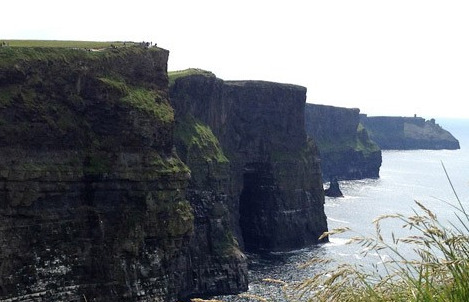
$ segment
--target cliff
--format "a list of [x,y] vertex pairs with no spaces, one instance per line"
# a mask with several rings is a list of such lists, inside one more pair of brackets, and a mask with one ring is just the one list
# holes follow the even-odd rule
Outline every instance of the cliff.
[[176,115],[175,145],[182,159],[189,167],[191,171],[191,177],[186,192],[186,196],[194,210],[194,217],[195,231],[190,243],[191,263],[195,269],[193,273],[192,286],[184,296],[208,296],[239,292],[247,290],[248,283],[246,258],[239,248],[238,242],[235,237],[234,227],[237,222],[232,220],[231,212],[234,202],[229,192],[230,177],[230,162],[224,154],[218,140],[214,135],[209,127],[188,114]]
[[177,122],[181,123],[185,120],[194,120],[202,127],[208,126],[218,140],[226,158],[229,162],[230,177],[228,186],[223,189],[231,203],[227,204],[235,237],[248,252],[277,251],[303,247],[309,244],[317,243],[319,235],[327,229],[326,218],[324,212],[324,195],[317,151],[313,145],[307,140],[304,128],[304,109],[306,89],[299,86],[259,81],[224,81],[215,77],[212,73],[199,70],[187,70],[170,74],[170,90],[171,102],[176,112]]
[[[169,102],[167,68],[168,50],[134,46],[96,51],[60,48],[0,48],[0,299],[18,301],[169,301],[202,293],[232,293],[247,289],[246,263],[234,240],[227,217],[226,197],[222,192],[229,177],[227,162],[223,155],[216,151],[216,144],[189,152],[185,159],[192,170],[176,154],[173,136],[175,131],[174,112]],[[211,170],[203,179],[205,165]],[[214,158],[218,160],[212,165],[206,163]],[[206,142],[204,131],[199,134]],[[207,180],[207,185],[197,185]]]
[[321,166],[324,179],[329,181],[335,178],[344,180],[345,179],[379,178],[379,171],[382,161],[380,148],[369,137],[367,131],[360,123],[359,109],[353,109],[312,104],[306,104],[305,113],[305,126],[307,135],[314,139],[318,146],[321,158]]
[[434,119],[429,120],[419,117],[369,117],[362,114],[361,119],[362,123],[369,132],[372,139],[383,149],[398,149],[402,150],[413,149],[429,149],[433,150],[442,149],[460,149],[459,141],[450,133],[437,124]]

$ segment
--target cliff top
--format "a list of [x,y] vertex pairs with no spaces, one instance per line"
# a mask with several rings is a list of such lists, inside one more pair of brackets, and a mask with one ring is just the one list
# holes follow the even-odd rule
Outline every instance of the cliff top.
[[[268,87],[272,86],[288,88],[293,89],[306,90],[306,88],[302,86],[293,84],[281,83],[268,81],[258,80],[222,80],[226,85],[244,87],[252,87],[254,86],[258,88],[263,86]],[[170,86],[174,84],[177,79],[185,77],[194,76],[202,76],[210,78],[216,78],[216,75],[212,72],[197,68],[191,68],[183,70],[173,71],[168,72]]]
[[18,62],[41,61],[47,61],[56,60],[63,61],[69,59],[90,59],[110,55],[117,55],[122,56],[125,51],[131,52],[133,51],[137,52],[143,49],[147,49],[151,51],[169,51],[154,46],[150,47],[152,44],[148,42],[137,43],[133,42],[113,42],[79,41],[58,41],[36,40],[0,40],[0,68],[12,66]]
[[[81,148],[85,146],[95,146],[95,142],[103,142],[103,137],[108,137],[107,144],[103,149],[112,149],[116,146],[152,146],[157,143],[152,137],[152,133],[143,127],[144,120],[160,125],[163,130],[174,122],[174,113],[168,102],[167,61],[168,51],[161,48],[131,45],[123,47],[106,48],[96,52],[82,48],[46,47],[0,47],[0,126],[0,146],[29,146],[38,148],[46,145],[52,148]],[[131,139],[118,133],[118,129],[125,129],[127,133],[132,132]]]
[[254,86],[259,87],[266,86],[264,87],[271,86],[282,87],[286,88],[297,89],[306,91],[306,87],[301,86],[299,85],[283,83],[259,80],[232,80],[230,81],[225,81],[225,84],[233,86],[250,87]]
[[361,120],[370,133],[371,138],[377,142],[382,149],[460,149],[459,142],[449,131],[442,128],[434,119],[426,120],[421,117],[411,117],[375,116],[371,116],[361,115]]
[[347,111],[360,112],[360,109],[355,107],[351,108],[352,107],[341,107],[329,105],[319,104],[310,103],[306,103],[306,107],[314,108],[319,109],[329,110],[331,109],[335,111]]
[[114,47],[118,47],[138,45],[139,43],[128,41],[82,41],[60,40],[4,40],[0,39],[0,46],[15,47],[33,47],[56,48],[81,48],[98,49]]
[[212,72],[201,69],[195,68],[189,68],[189,69],[174,71],[169,71],[168,74],[169,82],[170,86],[173,85],[178,78],[197,75],[201,76],[210,77],[217,77]]

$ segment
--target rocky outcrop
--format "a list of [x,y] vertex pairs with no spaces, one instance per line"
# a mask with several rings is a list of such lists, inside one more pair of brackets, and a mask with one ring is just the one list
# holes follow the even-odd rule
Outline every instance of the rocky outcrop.
[[[175,152],[173,137],[175,123],[173,110],[169,103],[167,69],[168,51],[158,48],[126,47],[93,52],[77,49],[43,48],[0,48],[0,301],[174,301],[200,293],[234,293],[246,288],[246,263],[233,238],[229,219],[225,221],[229,202],[223,191],[229,178],[228,167],[222,155],[204,150],[187,152],[184,158],[191,167],[192,172]],[[212,164],[207,162],[219,155],[221,160]]]
[[170,91],[171,101],[177,115],[192,118],[202,125],[207,125],[218,140],[230,165],[230,179],[227,194],[232,203],[227,207],[232,216],[231,221],[235,236],[246,250],[258,252],[287,250],[318,242],[318,238],[327,228],[324,210],[324,195],[319,162],[316,149],[306,138],[304,127],[304,109],[306,89],[300,86],[258,81],[224,81],[207,72],[198,70],[188,70],[170,74]]
[[340,191],[340,186],[338,180],[336,179],[332,179],[329,184],[329,186],[326,190],[325,188],[325,195],[329,197],[343,197],[343,194],[341,190]]
[[379,171],[382,161],[380,148],[370,139],[367,132],[360,123],[359,109],[353,109],[312,104],[306,104],[305,115],[305,123],[306,133],[317,143],[321,158],[321,164],[324,180],[331,180],[335,178],[340,179],[352,179],[375,178],[379,177]]
[[428,149],[432,150],[445,149],[460,149],[459,141],[449,132],[436,123],[434,119],[429,120],[419,117],[388,117],[384,116],[376,117],[369,117],[366,115],[361,115],[361,121],[370,134],[370,137],[383,149],[395,149],[399,150],[418,149]]

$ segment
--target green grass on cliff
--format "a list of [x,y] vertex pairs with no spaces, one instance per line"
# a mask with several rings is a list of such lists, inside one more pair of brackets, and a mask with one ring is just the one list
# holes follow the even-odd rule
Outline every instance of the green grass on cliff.
[[[25,144],[32,145],[51,144],[64,147],[89,145],[98,148],[112,148],[113,143],[124,141],[129,145],[137,144],[140,139],[151,136],[152,132],[142,120],[154,122],[158,127],[165,125],[159,133],[169,138],[174,120],[174,113],[167,96],[165,67],[166,51],[155,47],[150,48],[137,46],[105,49],[95,52],[82,49],[51,47],[0,47],[0,110],[4,114],[0,114],[0,135],[8,145]],[[102,131],[96,131],[101,121],[100,114],[104,113],[104,118],[113,114],[116,118],[108,123],[128,123],[119,125],[142,135],[125,138],[101,135]],[[152,77],[146,78],[146,71],[139,68],[156,63],[160,80],[155,84]]]
[[161,121],[165,123],[169,123],[174,121],[174,112],[172,108],[165,98],[160,95],[155,91],[139,87],[134,87],[125,83],[123,80],[102,77],[100,79],[103,83],[116,90],[123,96],[120,100],[124,103],[144,112],[146,112],[155,116]]
[[129,104],[138,109],[149,113],[155,115],[161,122],[169,123],[174,121],[174,112],[172,108],[169,103],[164,100],[158,93],[154,91],[141,88],[135,88],[130,90],[128,95],[122,99],[122,101]]
[[353,138],[349,138],[345,140],[336,139],[332,139],[327,141],[322,141],[318,142],[318,146],[321,152],[329,152],[327,153],[341,152],[352,149],[358,152],[362,152],[365,156],[371,154],[380,150],[379,146],[369,138],[368,133],[361,123],[357,127],[357,135]]
[[194,68],[190,68],[188,69],[176,71],[169,71],[168,74],[169,82],[170,86],[174,85],[175,81],[179,78],[180,78],[193,75],[201,75],[209,77],[215,77],[215,76],[212,72],[203,70],[201,69]]
[[6,43],[7,47],[33,47],[56,48],[74,48],[99,49],[113,47],[119,47],[132,46],[137,44],[133,42],[115,41],[75,41],[53,40],[4,40],[0,39],[0,47],[4,43]]
[[379,146],[373,141],[370,138],[368,132],[360,122],[357,128],[357,143],[355,147],[356,152],[357,151],[361,151],[365,154],[369,154],[380,150]]
[[218,140],[209,127],[191,116],[187,116],[176,121],[175,135],[174,133],[176,139],[182,141],[186,150],[187,156],[194,157],[199,157],[203,158],[207,161],[213,161],[221,163],[225,163],[230,162],[224,154]]
[[[94,60],[98,58],[106,58],[114,56],[122,56],[129,52],[138,52],[147,47],[139,47],[140,43],[124,42],[97,42],[75,41],[31,41],[9,40],[13,46],[1,47],[2,40],[0,40],[0,68],[13,66],[18,63],[23,64],[29,62],[59,62],[64,61],[72,65],[83,60]],[[148,50],[157,51],[162,49],[155,47],[150,47]]]
[[79,48],[70,48],[48,47],[39,48],[27,47],[0,47],[0,68],[10,68],[16,64],[26,64],[29,62],[64,62],[72,64],[82,60],[92,60],[110,55],[111,51],[89,51]]

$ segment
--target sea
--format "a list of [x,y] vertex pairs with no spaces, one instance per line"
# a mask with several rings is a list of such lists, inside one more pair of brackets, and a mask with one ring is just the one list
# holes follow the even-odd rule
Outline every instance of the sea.
[[[279,280],[292,284],[308,279],[316,274],[326,272],[343,263],[362,266],[366,269],[374,269],[394,255],[385,251],[377,253],[369,250],[360,244],[347,244],[354,237],[377,237],[377,231],[373,220],[381,216],[391,214],[400,214],[408,217],[417,214],[425,214],[423,209],[415,202],[417,201],[434,214],[444,226],[452,227],[458,223],[455,206],[462,204],[469,212],[469,119],[436,119],[437,123],[450,132],[460,141],[461,150],[434,150],[382,151],[382,161],[379,179],[368,179],[339,182],[344,198],[332,198],[326,197],[325,206],[329,230],[340,228],[349,228],[347,232],[330,236],[330,243],[312,246],[302,249],[284,253],[271,253],[263,255],[248,255],[250,261],[249,270],[250,285],[247,294],[260,296],[268,301],[285,302],[282,287],[276,283],[264,282],[265,278]],[[415,234],[403,227],[404,221],[397,219],[389,218],[380,221],[380,234],[386,242],[392,242],[392,237],[401,238]],[[399,248],[399,253],[410,259],[415,256],[411,245],[403,244]],[[260,301],[238,296],[215,297],[224,301]],[[304,267],[302,265],[313,259],[321,259],[331,261],[327,264],[318,263]]]

